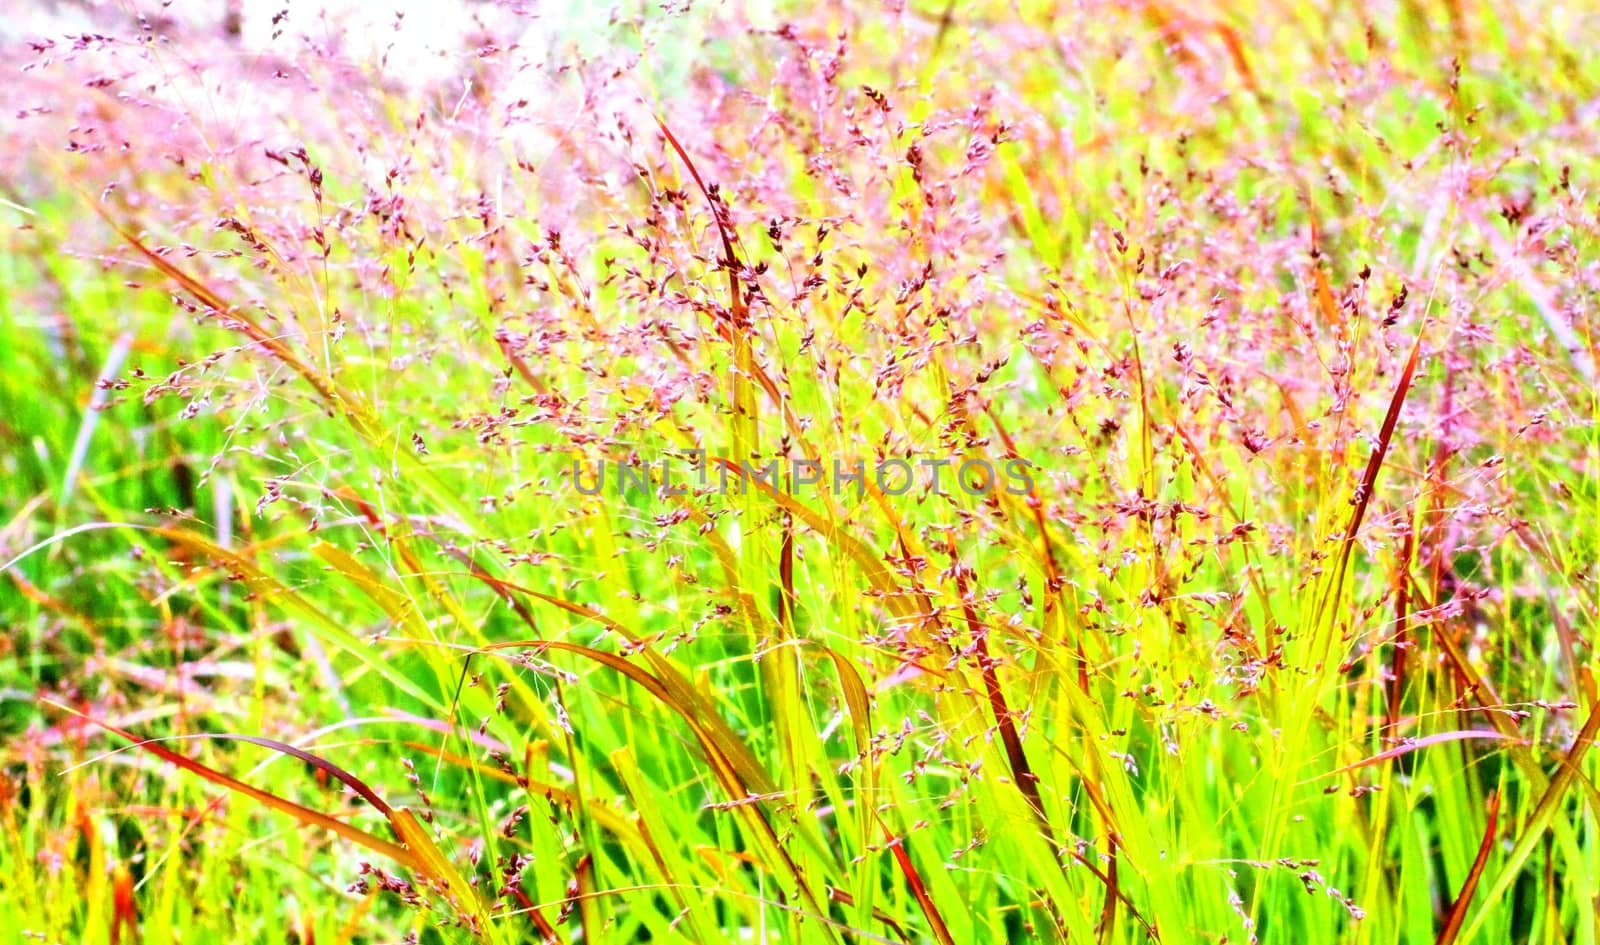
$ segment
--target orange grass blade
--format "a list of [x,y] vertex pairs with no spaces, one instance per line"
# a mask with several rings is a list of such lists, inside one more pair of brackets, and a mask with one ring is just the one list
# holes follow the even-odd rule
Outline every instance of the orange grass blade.
[[190,275],[144,243],[139,237],[116,220],[97,201],[89,200],[91,207],[121,238],[138,252],[156,269],[211,311],[215,317],[224,318],[241,326],[244,334],[312,385],[328,405],[347,414],[363,433],[369,433],[372,429],[364,411],[360,411],[344,391],[340,390],[331,378],[317,371],[294,354],[285,343],[245,315],[198,279]]
[[399,846],[330,816],[250,785],[170,749],[155,740],[145,739],[92,717],[81,716],[175,766],[295,818],[304,825],[323,828],[405,866],[435,882],[455,900],[458,907],[472,920],[475,932],[493,942],[491,915],[473,888],[443,854],[410,810],[392,808],[370,786],[339,766],[294,746],[264,737],[221,733],[199,736],[207,739],[241,741],[262,746],[302,761],[351,788],[386,817],[401,842]]
[[401,809],[390,813],[390,822],[405,845],[417,858],[419,871],[441,884],[471,921],[479,937],[494,941],[492,917],[487,907],[474,888],[444,855],[415,814],[410,809]]
[[1042,802],[1039,777],[1034,774],[1028,761],[1013,715],[999,680],[996,662],[991,658],[987,640],[987,629],[983,627],[973,604],[966,570],[960,565],[960,552],[951,538],[946,549],[951,559],[957,591],[979,666],[985,692],[1011,771],[1013,783],[1024,796],[1046,838],[1054,845],[1055,836]]
[[1329,607],[1337,600],[1345,581],[1358,533],[1373,496],[1377,479],[1392,441],[1399,416],[1411,386],[1419,361],[1425,326],[1418,332],[1392,397],[1378,436],[1377,445],[1369,459],[1353,502],[1354,507],[1342,537],[1332,581],[1327,588],[1313,615],[1314,620],[1320,620]]
[[[1520,874],[1521,868],[1541,840],[1560,806],[1564,803],[1566,792],[1580,773],[1578,767],[1600,733],[1600,706],[1594,706],[1585,723],[1526,823],[1520,836],[1485,899],[1492,904],[1507,892]],[[1469,942],[1490,912],[1481,911],[1464,935]]]
[[894,836],[885,828],[885,832],[890,850],[923,914],[929,923],[934,939],[941,945],[955,945],[954,940],[940,912],[906,851],[900,838]]
[[[557,650],[577,654],[612,669],[643,687],[688,724],[712,769],[732,802],[729,806],[738,812],[764,843],[770,856],[792,877],[812,917],[827,923],[827,915],[800,865],[792,857],[767,818],[760,800],[777,795],[775,783],[745,744],[666,659],[645,646],[643,653],[663,675],[656,675],[621,656],[581,644],[555,640],[524,640],[489,644],[484,651],[507,649]],[[586,607],[526,589],[519,590],[570,612],[601,623],[627,638],[638,642],[639,638],[614,621]],[[823,847],[824,852],[837,854],[836,850]]]
[[[179,768],[294,818],[305,826],[322,828],[409,868],[421,870],[421,860],[411,851],[337,819],[250,785],[168,748],[156,740],[146,739],[106,722],[74,711],[63,705],[46,700],[47,704],[72,713],[130,742],[134,747],[150,753]],[[335,771],[352,777],[324,761],[320,766],[336,777]]]
[[576,904],[583,924],[585,941],[599,941],[602,924],[597,907],[598,899],[592,854],[585,853],[577,862],[571,886],[572,892],[570,901]]
[[1464,881],[1460,892],[1452,905],[1446,922],[1436,939],[1435,945],[1453,945],[1460,931],[1466,912],[1479,881],[1494,843],[1502,794],[1498,790],[1490,797],[1488,809],[1488,821],[1474,861]]

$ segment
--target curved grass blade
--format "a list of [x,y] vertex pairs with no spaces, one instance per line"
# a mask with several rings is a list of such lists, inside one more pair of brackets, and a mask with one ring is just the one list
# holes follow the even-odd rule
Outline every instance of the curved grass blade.
[[[490,644],[485,650],[515,649],[554,650],[574,653],[612,669],[648,691],[687,723],[735,809],[759,838],[768,856],[790,876],[812,917],[827,925],[827,914],[802,869],[785,848],[760,805],[748,802],[777,795],[775,784],[750,751],[715,710],[700,697],[665,659],[646,646],[644,651],[655,666],[666,670],[664,679],[618,655],[580,644],[554,640],[524,640]],[[638,639],[606,617],[583,606],[535,592],[524,592],[567,610],[604,623],[629,639]]]
[[[129,742],[135,747],[228,790],[248,797],[270,808],[289,815],[305,826],[324,829],[413,870],[421,870],[422,862],[413,851],[330,816],[250,785],[167,747],[158,740],[143,738],[105,721],[79,713],[61,704],[45,700],[48,705],[71,713]],[[307,760],[341,780],[354,777],[331,764],[284,745],[290,755]],[[272,748],[281,745],[265,739],[246,739]],[[363,785],[362,796],[376,798],[376,794]],[[389,807],[378,800],[379,811],[387,811]]]
[[248,742],[293,757],[345,784],[385,816],[401,843],[395,844],[339,820],[253,786],[170,749],[156,740],[140,738],[132,733],[89,716],[82,716],[92,723],[127,740],[135,746],[189,772],[295,818],[306,826],[320,827],[386,857],[426,877],[449,894],[468,919],[479,937],[491,942],[497,941],[491,915],[474,889],[442,853],[411,810],[391,807],[366,783],[332,762],[290,745],[264,737],[218,733],[190,737]]
[[1472,739],[1511,741],[1524,745],[1528,744],[1525,740],[1494,730],[1460,730],[1442,732],[1407,740],[1404,744],[1378,753],[1360,761],[1329,771],[1329,776],[1345,773],[1396,758],[1435,744]]

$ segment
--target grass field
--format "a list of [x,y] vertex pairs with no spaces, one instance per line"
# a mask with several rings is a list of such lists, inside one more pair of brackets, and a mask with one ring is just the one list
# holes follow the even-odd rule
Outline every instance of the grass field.
[[0,103],[0,820],[0,943],[995,943],[1571,943],[1600,941],[1599,444],[1600,4],[991,2],[639,5],[533,49],[523,12],[484,6],[442,56],[399,47],[375,62],[298,4],[250,28],[197,24],[132,1],[107,5],[100,28],[10,43]]

